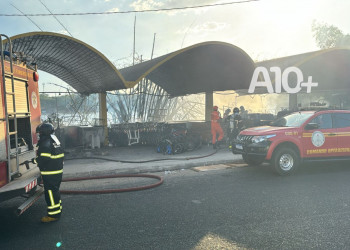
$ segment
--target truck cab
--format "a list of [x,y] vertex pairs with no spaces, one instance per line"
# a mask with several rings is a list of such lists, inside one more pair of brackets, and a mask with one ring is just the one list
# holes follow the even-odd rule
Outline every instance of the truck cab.
[[320,111],[301,111],[290,114],[278,119],[267,126],[263,126],[251,128],[241,131],[234,143],[231,150],[235,154],[241,154],[244,161],[248,164],[258,165],[265,161],[270,162],[279,175],[286,175],[292,173],[303,161],[345,160],[350,158],[350,111],[344,110],[324,110]]

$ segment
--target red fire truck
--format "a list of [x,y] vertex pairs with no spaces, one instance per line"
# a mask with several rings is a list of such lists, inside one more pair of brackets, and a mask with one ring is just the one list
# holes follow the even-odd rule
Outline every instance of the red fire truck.
[[241,154],[245,162],[249,164],[256,165],[260,164],[265,161],[269,161],[280,175],[287,175],[294,171],[302,162],[309,161],[342,160],[350,160],[350,110],[322,110],[320,111],[302,111],[293,113],[283,117],[275,121],[269,126],[264,126],[246,129],[240,133],[232,146],[232,150],[234,154]]
[[[38,74],[35,67],[27,62],[21,54],[12,53],[12,45],[9,37],[1,34],[0,51],[1,55],[0,68],[1,77],[0,82],[0,178],[0,202],[19,196],[23,196],[28,199],[18,208],[18,214],[24,212],[40,195],[43,191],[41,187],[37,188],[40,178],[40,173],[36,165],[30,163],[30,160],[36,155],[35,148],[37,141],[35,130],[40,123],[40,118],[41,114],[38,87]],[[8,51],[3,50],[6,43]],[[2,40],[3,36],[6,40]]]

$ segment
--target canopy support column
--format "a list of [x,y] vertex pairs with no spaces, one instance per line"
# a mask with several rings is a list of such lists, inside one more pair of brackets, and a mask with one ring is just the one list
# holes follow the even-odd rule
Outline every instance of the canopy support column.
[[213,92],[208,92],[206,93],[205,94],[205,121],[211,121],[211,115],[213,107]]
[[298,94],[289,94],[289,110],[293,111],[297,111],[298,110],[297,95]]
[[103,141],[104,146],[108,146],[108,136],[107,117],[107,107],[106,96],[107,96],[106,92],[102,93],[99,93],[99,120],[100,126],[103,126],[104,136]]

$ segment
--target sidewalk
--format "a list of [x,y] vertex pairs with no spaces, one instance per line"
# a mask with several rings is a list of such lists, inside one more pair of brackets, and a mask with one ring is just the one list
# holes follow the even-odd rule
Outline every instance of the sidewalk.
[[[156,152],[154,147],[148,146],[133,146],[131,147],[122,147],[92,150],[78,153],[71,152],[70,154],[66,154],[66,158],[64,168],[64,178],[84,177],[117,174],[129,174],[155,172],[179,170],[186,169],[198,166],[202,166],[242,162],[242,157],[239,155],[235,155],[225,147],[214,154],[215,150],[212,147],[204,146],[197,150],[176,155],[164,155]],[[90,159],[87,157],[94,157],[125,161],[144,161],[158,159],[171,159],[173,160],[152,161],[144,163],[129,163],[115,162],[96,159]],[[86,159],[73,159],[78,157],[79,158],[88,158]],[[212,154],[212,155],[207,157],[205,156]]]

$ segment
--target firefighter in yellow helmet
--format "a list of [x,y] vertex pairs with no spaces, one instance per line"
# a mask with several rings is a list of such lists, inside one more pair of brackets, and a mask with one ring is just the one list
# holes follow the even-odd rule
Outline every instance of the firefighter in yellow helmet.
[[36,128],[36,132],[38,133],[40,137],[38,143],[37,157],[32,159],[32,163],[37,163],[41,173],[44,186],[44,190],[45,198],[47,205],[47,216],[43,217],[40,221],[45,223],[59,220],[62,212],[62,207],[59,190],[62,179],[63,171],[63,166],[64,154],[59,141],[54,134],[54,126],[50,123],[42,123]]

